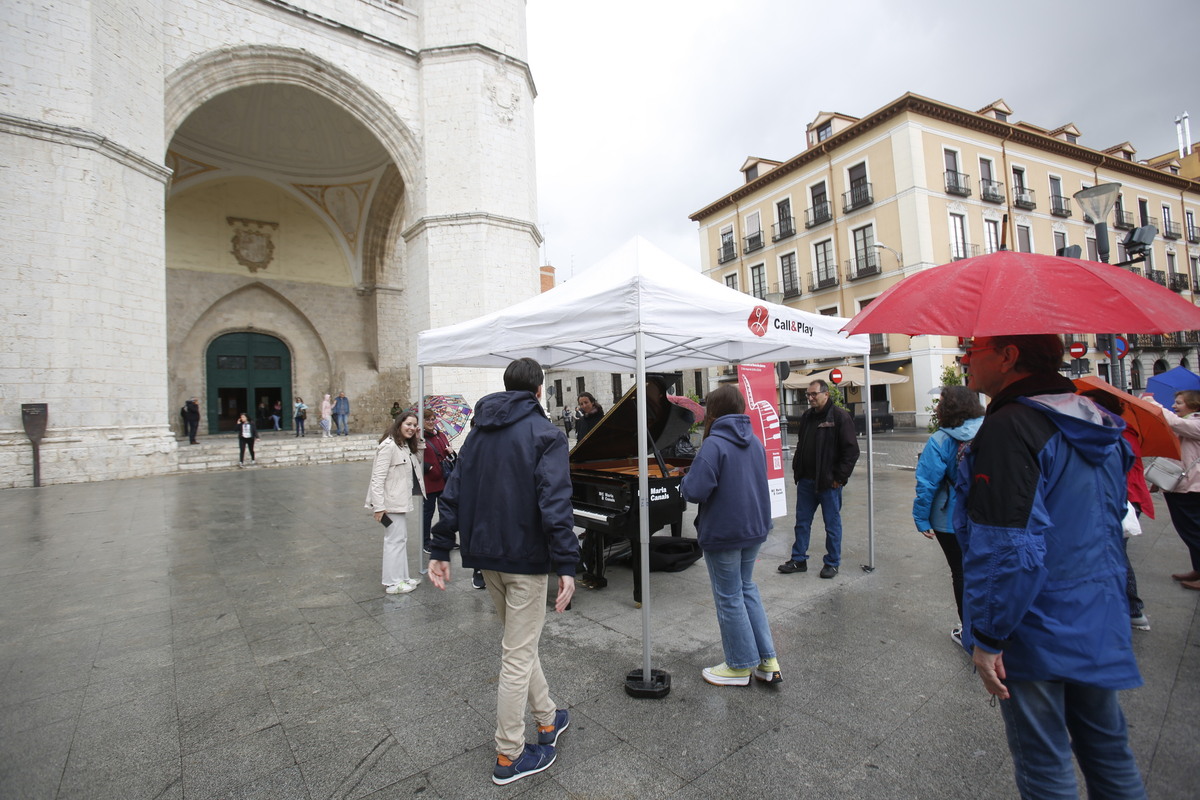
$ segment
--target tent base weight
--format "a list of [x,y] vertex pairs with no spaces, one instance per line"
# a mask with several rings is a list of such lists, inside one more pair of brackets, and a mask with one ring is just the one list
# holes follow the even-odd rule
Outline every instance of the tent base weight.
[[647,699],[662,699],[670,693],[670,675],[665,671],[657,669],[651,669],[651,680],[647,681],[643,680],[643,669],[636,669],[627,674],[625,682],[625,690],[631,697]]

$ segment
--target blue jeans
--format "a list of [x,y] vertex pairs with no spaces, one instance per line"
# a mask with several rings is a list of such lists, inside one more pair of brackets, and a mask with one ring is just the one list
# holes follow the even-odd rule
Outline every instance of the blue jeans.
[[773,640],[757,586],[753,580],[753,571],[760,545],[756,544],[745,548],[703,552],[710,577],[726,665],[740,669],[756,667],[762,661],[776,656]]
[[348,414],[340,414],[334,413],[333,418],[336,428],[335,435],[348,435],[347,418]]
[[1061,681],[1005,681],[1011,696],[1000,704],[1013,761],[1017,788],[1024,800],[1076,800],[1077,794],[1072,758],[1073,749],[1085,779],[1088,797],[1109,800],[1145,800],[1144,785],[1128,742],[1126,723],[1115,691]]
[[821,507],[826,536],[826,554],[823,561],[828,566],[839,567],[842,535],[842,525],[840,514],[842,503],[842,488],[818,491],[814,479],[800,479],[796,484],[796,508],[795,541],[792,551],[792,560],[799,562],[807,560],[811,533],[811,529],[817,506]]

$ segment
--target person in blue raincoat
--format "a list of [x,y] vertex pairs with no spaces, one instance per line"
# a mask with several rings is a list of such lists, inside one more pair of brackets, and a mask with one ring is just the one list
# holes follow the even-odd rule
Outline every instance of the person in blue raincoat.
[[1125,421],[1075,393],[1075,385],[1058,371],[1063,352],[1062,340],[1053,334],[976,338],[963,360],[971,388],[991,398],[982,426],[960,466],[955,488],[965,500],[955,508],[954,526],[963,550],[963,642],[987,691],[999,700],[1021,798],[1077,798],[1074,756],[1092,797],[1141,799],[1146,797],[1117,692],[1142,685],[1131,642],[1121,524],[1126,502],[1125,474],[1134,457],[1122,435]]
[[952,586],[960,623],[951,632],[951,638],[961,646],[962,594],[962,553],[957,536],[953,531],[953,510],[958,498],[953,489],[959,463],[981,424],[984,411],[977,394],[964,386],[945,386],[942,391],[935,411],[939,427],[927,442],[919,457],[916,472],[916,490],[912,511],[916,529],[928,538],[936,538],[943,551],[951,571]]

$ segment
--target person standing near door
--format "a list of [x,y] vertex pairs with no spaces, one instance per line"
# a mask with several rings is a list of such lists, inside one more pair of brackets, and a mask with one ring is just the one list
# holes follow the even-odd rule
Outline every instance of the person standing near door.
[[254,444],[258,436],[257,426],[249,420],[246,414],[242,413],[238,419],[236,425],[239,447],[239,467],[244,467],[244,459],[247,448],[251,456],[252,464],[256,463],[255,457]]
[[335,435],[348,435],[348,430],[347,419],[350,412],[350,403],[344,392],[339,392],[332,409],[335,426]]
[[200,412],[198,398],[193,397],[186,401],[181,410],[181,415],[190,444],[195,445],[199,443],[196,438],[198,431],[198,427],[200,419]]
[[332,413],[332,403],[330,398],[330,394],[326,393],[323,398],[320,408],[320,426],[323,438],[329,438],[333,435],[331,433]]
[[295,437],[301,437],[305,436],[305,423],[307,416],[307,406],[301,397],[297,396],[294,406]]

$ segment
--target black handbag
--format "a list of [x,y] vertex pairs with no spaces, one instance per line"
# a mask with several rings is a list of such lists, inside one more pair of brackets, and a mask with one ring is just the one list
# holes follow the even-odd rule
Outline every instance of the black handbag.
[[445,457],[438,461],[442,471],[443,478],[448,480],[451,474],[455,468],[457,463],[457,454],[453,452],[448,452]]

